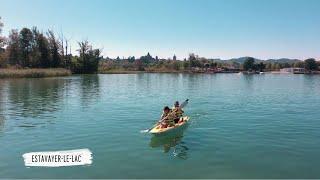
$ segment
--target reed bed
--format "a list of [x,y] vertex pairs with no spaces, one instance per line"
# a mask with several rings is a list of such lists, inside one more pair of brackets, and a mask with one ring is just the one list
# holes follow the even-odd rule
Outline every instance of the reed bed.
[[50,77],[63,76],[67,76],[71,75],[71,71],[67,69],[59,68],[52,68],[44,69],[38,68],[34,69],[30,68],[31,69],[0,69],[0,78],[35,78]]

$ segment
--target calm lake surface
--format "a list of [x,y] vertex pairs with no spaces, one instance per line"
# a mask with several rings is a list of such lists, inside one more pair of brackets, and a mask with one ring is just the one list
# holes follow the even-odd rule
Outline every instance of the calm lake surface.
[[[0,79],[0,178],[6,178],[320,178],[320,76],[268,74],[260,75],[216,74],[125,74],[123,75],[89,75],[36,79]],[[25,168],[22,155],[28,152],[78,149],[89,148],[93,153],[93,164],[89,166],[54,168]],[[173,136],[159,138],[139,132],[148,128],[160,117],[163,106],[167,105],[171,106],[175,100],[184,100],[190,98],[190,103],[185,109],[186,115],[191,116],[191,124],[186,130]]]

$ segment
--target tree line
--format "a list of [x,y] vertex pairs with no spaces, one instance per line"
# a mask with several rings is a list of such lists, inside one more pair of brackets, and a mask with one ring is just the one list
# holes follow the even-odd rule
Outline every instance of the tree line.
[[261,63],[255,63],[255,59],[251,57],[247,57],[247,58],[244,62],[243,66],[243,70],[248,71],[259,71],[261,72],[265,70],[278,70],[282,68],[303,68],[308,71],[315,71],[319,69],[320,63],[315,60],[314,58],[310,58],[303,61],[292,63],[276,63],[276,64],[260,62]]
[[244,63],[233,61],[226,61],[213,59],[209,59],[196,55],[193,53],[189,54],[188,58],[180,60],[176,60],[176,56],[174,54],[173,58],[164,59],[160,59],[156,56],[154,57],[149,53],[146,55],[136,59],[133,55],[127,58],[122,58],[118,57],[114,59],[107,58],[101,61],[100,67],[101,71],[119,70],[138,71],[183,71],[187,71],[197,69],[209,69],[207,68],[216,69],[234,69],[248,71],[277,71],[283,68],[304,68],[307,70],[317,70],[320,65],[320,62],[318,62],[314,59],[308,59],[304,61],[282,62],[261,61],[257,61],[252,57],[247,57],[244,61]]
[[99,62],[102,58],[100,49],[94,49],[88,41],[82,41],[78,43],[79,47],[78,52],[80,53],[75,56],[72,55],[70,46],[68,46],[69,41],[62,37],[58,38],[56,34],[50,29],[46,32],[40,31],[37,27],[29,28],[23,28],[20,30],[14,29],[10,31],[8,37],[1,36],[3,24],[0,17],[0,67],[32,68],[64,68],[72,70],[75,73],[93,73],[97,72]]

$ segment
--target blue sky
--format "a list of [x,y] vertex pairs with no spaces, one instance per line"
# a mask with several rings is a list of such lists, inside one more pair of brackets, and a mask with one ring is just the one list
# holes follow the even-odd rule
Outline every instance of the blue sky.
[[65,0],[0,0],[0,15],[5,24],[4,32],[7,36],[9,29],[36,26],[40,29],[45,30],[49,28],[63,34],[72,41],[72,49],[77,50],[77,41],[88,39],[98,48],[103,48],[104,55],[109,57],[124,56],[140,56],[149,52],[154,55],[165,58],[172,57],[175,53],[180,59],[185,57],[192,52],[204,57],[224,59],[245,56],[253,56],[261,59],[286,57],[304,59],[310,57],[320,58],[320,0]]

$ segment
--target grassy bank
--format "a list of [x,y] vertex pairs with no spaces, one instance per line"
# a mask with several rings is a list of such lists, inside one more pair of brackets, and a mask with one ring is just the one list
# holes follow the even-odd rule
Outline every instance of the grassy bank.
[[38,68],[36,69],[0,69],[0,78],[33,78],[50,77],[63,76],[67,76],[71,75],[71,71],[66,69],[60,68],[56,68],[44,69]]

